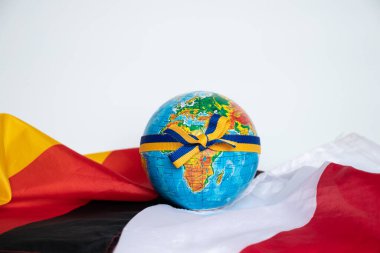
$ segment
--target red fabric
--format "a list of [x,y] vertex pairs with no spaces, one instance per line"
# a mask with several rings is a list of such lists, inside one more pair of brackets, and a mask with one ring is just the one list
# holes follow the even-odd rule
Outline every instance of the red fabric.
[[245,253],[315,253],[319,252],[328,253],[348,252],[373,253],[380,253],[380,174],[373,174],[360,171],[350,167],[334,164],[330,164],[323,173],[318,184],[317,191],[317,207],[313,217],[308,224],[300,228],[285,232],[280,233],[273,237],[265,241],[249,246],[241,252]]
[[[139,185],[139,186],[146,187],[149,189],[153,189],[153,188],[149,180],[147,180],[148,175],[141,165],[141,158],[137,147],[132,149],[118,150],[112,152],[106,159],[103,163],[104,166],[113,170],[121,175],[125,175],[126,178],[132,182]],[[139,166],[136,168],[136,164]]]
[[[12,193],[12,198],[11,202],[0,207],[0,233],[25,224],[50,218],[66,213],[93,200],[147,201],[153,199],[157,196],[144,172],[142,168],[137,149],[115,151],[116,155],[111,154],[105,162],[105,166],[96,163],[62,145],[55,145],[48,149],[29,165],[16,175],[10,178]],[[124,161],[129,163],[124,166],[124,170],[119,169]],[[131,154],[131,159],[118,160]]]

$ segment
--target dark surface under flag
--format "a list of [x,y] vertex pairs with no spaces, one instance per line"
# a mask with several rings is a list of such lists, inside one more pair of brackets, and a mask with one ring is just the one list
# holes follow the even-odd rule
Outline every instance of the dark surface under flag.
[[159,203],[159,199],[155,201],[141,202],[93,201],[66,214],[53,218],[21,226],[10,230],[0,235],[0,252],[48,252],[65,253],[70,252],[77,253],[81,253],[111,252],[117,243],[122,230],[127,223],[139,212],[148,206]]

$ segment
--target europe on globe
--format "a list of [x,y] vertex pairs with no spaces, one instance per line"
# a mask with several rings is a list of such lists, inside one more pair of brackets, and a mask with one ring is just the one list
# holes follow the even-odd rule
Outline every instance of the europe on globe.
[[164,104],[154,113],[147,125],[141,140],[140,150],[142,163],[148,174],[153,186],[160,195],[179,206],[189,209],[196,210],[214,209],[227,205],[235,199],[246,189],[256,172],[258,164],[260,149],[260,141],[253,123],[243,109],[227,97],[211,92],[196,91],[175,97]]

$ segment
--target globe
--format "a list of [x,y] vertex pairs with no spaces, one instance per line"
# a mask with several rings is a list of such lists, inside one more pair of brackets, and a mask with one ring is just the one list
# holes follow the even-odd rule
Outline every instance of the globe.
[[[232,202],[245,190],[256,173],[259,157],[258,153],[252,152],[229,152],[206,149],[191,157],[182,167],[176,168],[168,157],[171,151],[166,150],[141,152],[142,163],[148,174],[152,185],[161,196],[181,207],[194,210],[202,210],[219,208]],[[224,96],[210,92],[197,91],[175,97],[164,104],[153,114],[146,127],[143,135],[152,135],[161,134],[169,127],[173,125],[179,126],[189,134],[197,135],[205,132],[210,118],[214,113],[223,116],[230,118],[227,134],[258,136],[255,128],[247,114],[236,103]]]

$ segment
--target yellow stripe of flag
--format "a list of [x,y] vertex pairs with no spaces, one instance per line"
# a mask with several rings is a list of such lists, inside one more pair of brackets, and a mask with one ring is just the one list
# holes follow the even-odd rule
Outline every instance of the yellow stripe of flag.
[[113,151],[105,151],[107,152],[102,152],[89,154],[85,155],[88,158],[100,164],[102,164],[110,154]]
[[19,172],[50,147],[59,143],[55,140],[36,129],[26,123],[11,115],[7,114],[0,114],[0,205],[8,203],[11,199],[11,190],[8,179]]
[[[9,182],[9,178],[15,175],[21,171],[37,158],[45,151],[51,147],[60,143],[52,138],[16,117],[8,114],[0,113],[0,205],[8,203],[12,197],[11,188]],[[86,157],[98,163],[102,164],[112,151],[107,151],[105,152],[95,153],[86,155]]]

